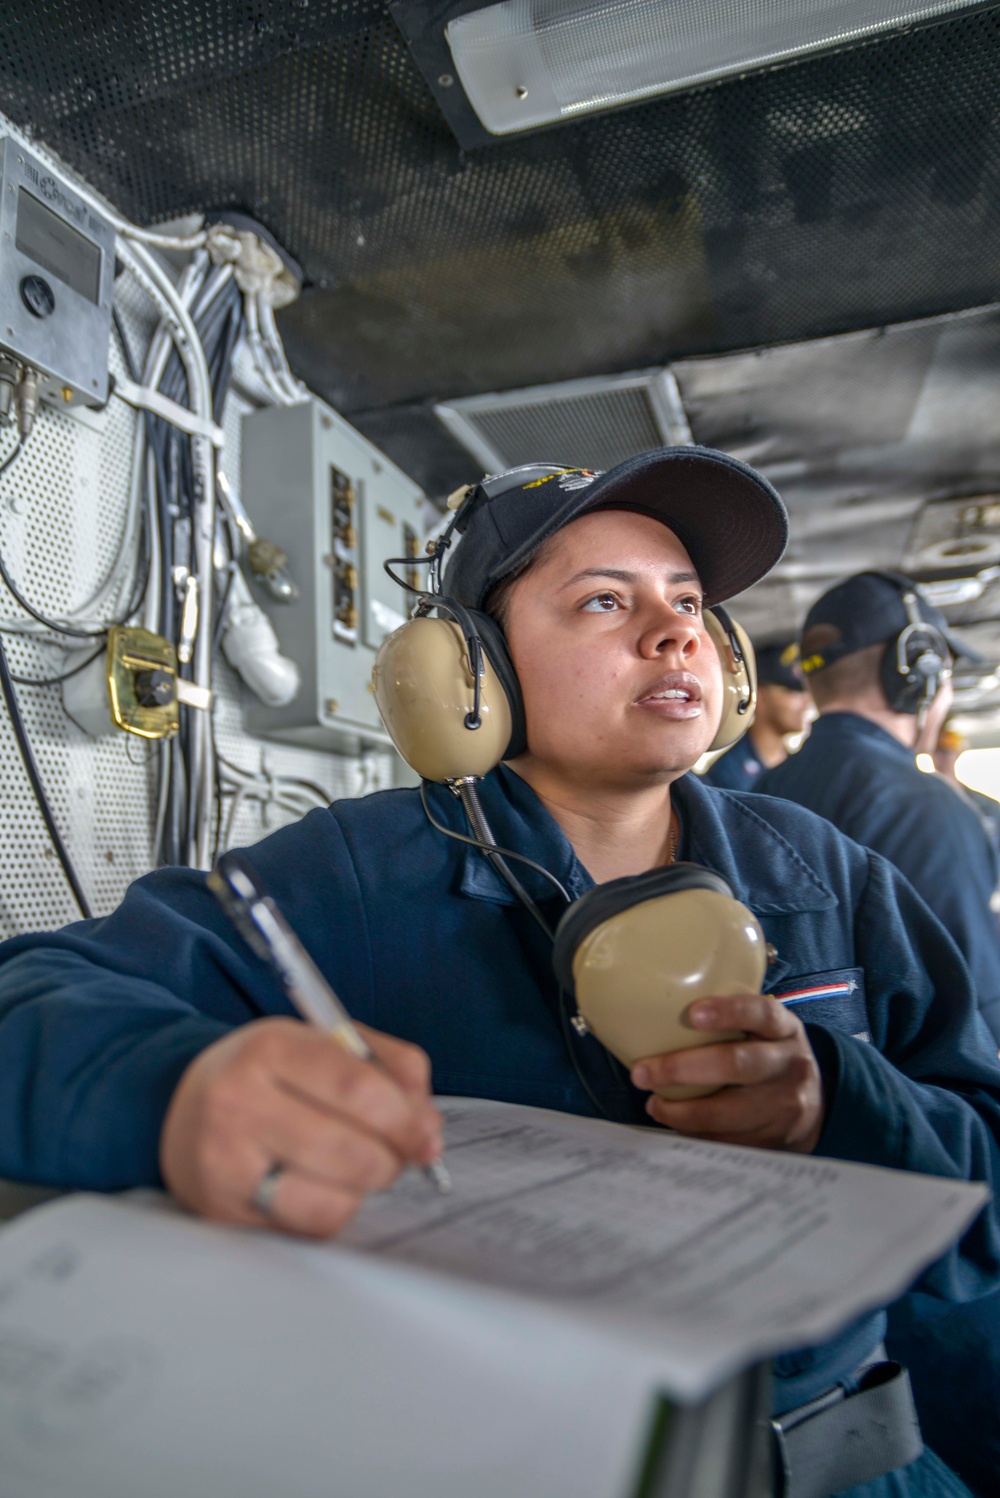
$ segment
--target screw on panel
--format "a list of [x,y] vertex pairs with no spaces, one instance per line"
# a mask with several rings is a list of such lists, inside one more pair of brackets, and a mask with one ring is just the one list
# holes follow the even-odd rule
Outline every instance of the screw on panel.
[[438,76],[438,84],[443,88],[450,88],[454,83],[454,77],[447,73]]
[[324,706],[324,711],[330,715],[336,715],[339,708],[339,702],[335,699],[326,699]]

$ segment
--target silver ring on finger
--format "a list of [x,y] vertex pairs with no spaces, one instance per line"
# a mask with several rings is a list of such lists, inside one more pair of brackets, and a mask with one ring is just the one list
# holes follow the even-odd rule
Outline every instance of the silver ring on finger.
[[281,1164],[275,1163],[266,1170],[257,1185],[252,1195],[251,1202],[253,1207],[262,1217],[271,1218],[273,1214],[274,1197],[284,1168]]

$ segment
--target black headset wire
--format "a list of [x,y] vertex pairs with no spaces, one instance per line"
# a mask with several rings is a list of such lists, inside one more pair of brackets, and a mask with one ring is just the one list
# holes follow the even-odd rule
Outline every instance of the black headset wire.
[[[498,845],[493,841],[481,836],[470,836],[450,829],[433,815],[427,797],[427,782],[422,780],[420,788],[421,800],[426,817],[433,827],[446,836],[476,848],[491,860],[500,876],[540,926],[551,942],[554,934],[534,901],[503,861],[509,857],[532,868],[549,880],[569,906],[573,901],[559,880],[540,864],[524,855]],[[467,798],[472,786],[464,785],[458,789],[468,817]],[[479,824],[481,828],[485,825],[484,817]],[[475,831],[476,823],[470,818]],[[479,806],[479,814],[482,819],[482,810]]]
[[22,436],[8,455],[0,465],[0,476],[2,476],[14,463],[18,458],[25,445],[27,438]]
[[33,678],[16,675],[12,673],[11,678],[16,685],[38,688],[60,684],[78,674],[84,670],[104,654],[105,647],[102,643],[100,648],[91,654],[83,661],[70,669],[52,677],[42,678]]
[[[22,594],[8,572],[3,556],[0,551],[0,577],[16,602],[27,614],[52,632],[73,638],[86,639],[103,639],[112,625],[125,623],[135,612],[147,586],[149,573],[148,560],[148,547],[145,543],[145,528],[143,528],[143,543],[146,554],[146,568],[122,618],[92,630],[82,630],[49,618],[31,604]],[[21,454],[26,444],[26,439],[22,438],[0,467],[0,477]],[[24,681],[25,685],[45,685],[49,682]],[[59,677],[52,680],[57,681],[65,678]]]
[[[11,673],[3,640],[0,633],[0,687],[6,704],[15,738],[26,772],[53,846],[77,905],[85,919],[93,918],[91,909],[57,825],[44,789],[17,700],[14,683],[35,687],[58,684],[84,669],[103,653],[103,645],[78,666],[53,678],[17,678]],[[17,603],[32,617],[55,632],[79,638],[105,638],[107,630],[87,631],[76,630],[49,620],[26,601],[12,582],[0,556],[0,575]],[[26,439],[22,438],[0,467],[0,475],[8,469],[24,450]],[[137,601],[130,605],[126,618],[130,617],[137,606]],[[142,596],[145,586],[145,578],[138,596]]]
[[[0,577],[19,606],[38,622],[55,632],[79,638],[99,638],[107,631],[103,628],[95,631],[90,630],[84,631],[50,620],[25,600],[12,580],[7,570],[0,552]],[[0,476],[8,470],[20,456],[24,449],[27,440],[23,435],[0,467]]]
[[7,707],[18,748],[37,802],[54,848],[79,909],[85,919],[92,919],[92,913],[85,895],[55,821],[45,793],[20,712],[2,638],[0,636],[0,685]]
[[[551,943],[555,935],[538,907],[504,861],[509,857],[536,870],[552,883],[569,907],[574,902],[560,881],[542,865],[522,854],[498,846],[493,838],[472,782],[459,782],[455,787],[473,830],[480,832],[481,836],[470,836],[454,831],[436,819],[430,808],[426,792],[427,782],[422,780],[420,790],[423,809],[431,825],[446,836],[476,848],[485,855],[500,876],[535,920]],[[560,986],[557,1005],[562,1038],[578,1081],[598,1114],[607,1119],[613,1118],[589,1083],[578,1058],[569,1013],[570,998]]]
[[[473,783],[469,781],[458,782],[456,789],[471,826],[481,839],[477,844],[520,901],[533,916],[551,943],[554,943],[554,934],[533,900],[505,863],[503,855],[528,864],[544,875],[556,886],[569,907],[573,902],[564,887],[545,867],[510,850],[498,848],[484,813]],[[606,1118],[612,1117],[590,1085],[579,1061],[569,1013],[570,997],[560,986],[557,1004],[563,1041],[579,1082],[592,1104],[600,1115]]]
[[570,1057],[577,1078],[586,1094],[600,1116],[611,1121],[616,1121],[591,1087],[579,1062],[571,1026],[570,1007],[572,1000],[561,986],[559,990],[558,1006],[561,1031],[565,1047]]

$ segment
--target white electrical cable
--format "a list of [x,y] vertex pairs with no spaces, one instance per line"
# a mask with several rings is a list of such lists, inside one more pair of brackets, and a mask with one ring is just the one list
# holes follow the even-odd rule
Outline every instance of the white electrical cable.
[[[115,560],[104,583],[90,599],[65,616],[64,622],[96,628],[108,613],[115,615],[120,611],[124,582],[133,583],[130,562],[137,552],[137,539],[142,490],[142,459],[145,442],[145,424],[140,418],[136,423],[133,444],[133,457],[126,517]],[[142,384],[155,389],[162,375],[172,344],[169,332],[158,329],[147,355]],[[207,255],[202,251],[186,267],[177,289],[177,296],[183,301],[198,291],[209,263]],[[150,589],[155,594],[156,612],[152,617],[157,620],[159,607],[159,584],[150,570]],[[149,533],[152,551],[156,549],[155,514],[150,516]],[[152,601],[147,593],[143,614],[144,623],[149,616]],[[155,360],[155,368],[151,367],[151,360]],[[146,627],[155,629],[155,623]]]
[[136,461],[146,466],[146,487],[148,515],[147,531],[149,550],[149,577],[143,607],[142,626],[155,634],[159,628],[162,594],[160,532],[156,510],[156,484],[157,480],[154,453],[146,447],[144,439],[144,421],[136,424],[143,435],[136,438],[133,453],[133,477],[130,481],[141,485],[141,479],[134,479]]
[[[138,419],[135,428],[130,491],[137,507],[142,490],[142,466],[144,461],[147,469],[147,526],[150,539],[150,578],[144,605],[143,626],[152,632],[158,632],[162,598],[159,558],[159,521],[156,502],[156,476],[153,455],[147,451],[144,420]],[[158,389],[174,344],[166,319],[162,316],[151,338],[143,368],[143,385],[151,389]],[[209,263],[207,254],[201,250],[186,266],[176,289],[177,296],[186,306],[197,295],[203,283]]]
[[219,494],[231,533],[242,538],[243,542],[248,545],[253,543],[257,538],[257,534],[237,492],[233,487],[224,470],[217,464],[216,481]]
[[232,263],[221,265],[213,265],[211,272],[206,275],[201,292],[192,309],[192,313],[195,319],[201,319],[208,308],[232,277],[234,272],[234,267]]
[[260,700],[270,707],[284,706],[294,700],[301,688],[301,674],[296,662],[283,654],[274,624],[252,596],[242,572],[238,568],[234,571],[227,602],[227,623],[221,638],[222,649],[226,659]]
[[92,209],[110,222],[118,235],[138,242],[165,250],[192,250],[204,245],[208,230],[201,229],[187,236],[170,235],[141,227],[122,217],[102,198],[79,180],[75,174],[63,166],[51,150],[35,141],[27,132],[5,119],[3,125],[3,134],[18,143],[31,154],[44,163],[48,171],[66,187],[86,202]]
[[235,825],[240,810],[247,800],[259,801],[264,808],[271,804],[299,817],[316,808],[326,809],[330,801],[308,786],[300,784],[266,770],[256,773],[222,762],[220,766],[220,782],[232,788],[233,799],[230,804],[221,841],[221,852],[233,846]]
[[[212,564],[216,488],[213,444],[200,436],[191,437],[195,492],[192,516],[193,573],[198,586],[198,617],[194,643],[192,676],[196,685],[211,689],[213,575]],[[123,261],[159,305],[186,372],[192,408],[202,418],[212,419],[211,389],[206,361],[191,315],[162,266],[143,244],[122,242],[119,249]],[[214,780],[213,755],[208,714],[198,713],[192,716],[190,740],[191,785],[188,792],[194,799],[194,836],[187,852],[192,867],[209,868]]]
[[217,424],[196,416],[187,408],[167,397],[157,390],[133,382],[123,377],[116,381],[114,394],[137,410],[148,412],[173,425],[188,435],[206,437],[217,449],[225,445],[224,433]]
[[289,405],[297,402],[300,397],[293,397],[278,375],[273,366],[260,330],[258,298],[254,293],[246,293],[245,298],[247,340],[255,370],[276,403],[280,405]]
[[305,386],[295,378],[289,365],[283,343],[275,322],[273,306],[267,297],[256,296],[259,327],[265,348],[269,355],[280,383],[287,391],[291,402],[298,403],[308,399],[308,392]]

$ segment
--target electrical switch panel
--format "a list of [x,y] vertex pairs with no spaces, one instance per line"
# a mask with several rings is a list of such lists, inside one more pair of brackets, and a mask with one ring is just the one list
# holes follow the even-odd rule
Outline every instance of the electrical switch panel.
[[108,360],[115,259],[115,227],[92,204],[52,175],[44,163],[9,137],[0,142],[0,356],[0,415],[3,419],[4,384],[11,385],[6,361],[38,372],[40,396],[61,405],[102,405],[108,398]]
[[415,563],[423,553],[423,497],[419,487],[345,420],[321,402],[312,398],[297,405],[256,410],[243,418],[241,498],[256,531],[271,538],[287,556],[287,569],[297,587],[297,598],[278,604],[252,576],[255,596],[274,624],[283,654],[297,661],[303,684],[295,701],[278,709],[248,699],[245,719],[251,733],[348,754],[390,743],[379,718],[369,683],[374,655],[385,636],[406,620],[411,599],[384,571],[382,562],[391,557],[406,559],[395,570],[415,587],[425,586],[427,569]]

